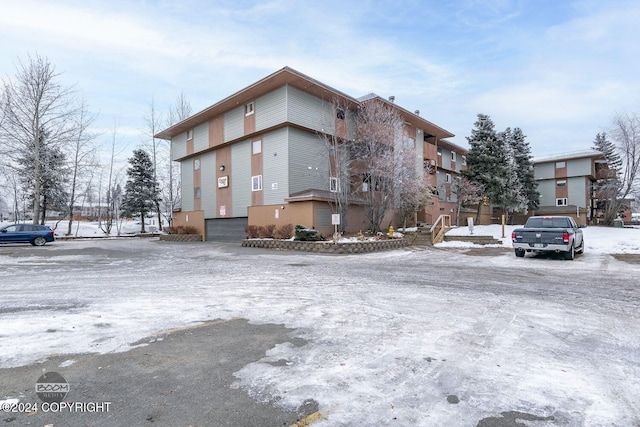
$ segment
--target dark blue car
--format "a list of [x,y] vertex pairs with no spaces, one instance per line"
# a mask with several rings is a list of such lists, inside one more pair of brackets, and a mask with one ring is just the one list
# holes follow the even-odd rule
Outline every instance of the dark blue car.
[[30,243],[35,246],[43,246],[48,242],[52,242],[55,240],[53,231],[48,226],[29,224],[13,224],[0,228],[0,243]]

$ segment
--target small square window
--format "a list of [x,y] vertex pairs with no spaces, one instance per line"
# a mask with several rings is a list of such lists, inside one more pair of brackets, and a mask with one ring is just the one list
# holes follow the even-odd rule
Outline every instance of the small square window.
[[451,183],[451,174],[447,173],[445,176],[445,179],[446,183]]
[[556,201],[556,206],[567,206],[567,198],[557,198]]
[[252,182],[252,191],[261,191],[262,189],[262,175],[258,175],[256,176],[252,176],[251,180]]
[[196,171],[200,170],[200,159],[195,159],[193,164],[194,166],[194,170]]
[[442,151],[440,150],[438,150],[437,153],[438,156],[442,156]]
[[560,168],[565,168],[566,166],[566,162],[564,161],[559,161],[561,162],[556,162],[555,167],[559,169]]
[[336,118],[340,120],[344,120],[345,118],[345,113],[344,109],[340,108],[337,108],[336,111]]
[[254,103],[252,102],[245,105],[245,117],[254,113]]
[[193,129],[189,129],[187,132],[187,140],[189,140],[193,139]]
[[256,140],[258,141],[253,141],[252,146],[252,153],[254,154],[258,154],[262,152],[261,145],[261,140]]
[[560,187],[566,187],[567,182],[565,181],[567,180],[558,180],[556,183],[557,186]]
[[467,165],[466,160],[466,156],[461,156],[462,161],[462,165],[465,166]]
[[200,199],[201,197],[201,188],[199,187],[195,187],[194,190],[194,198],[196,199]]
[[451,152],[451,160],[452,162],[456,162],[456,154],[455,152]]

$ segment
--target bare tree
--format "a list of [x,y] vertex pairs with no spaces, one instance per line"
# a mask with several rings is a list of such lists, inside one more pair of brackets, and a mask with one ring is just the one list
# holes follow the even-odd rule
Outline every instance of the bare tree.
[[[168,151],[168,160],[167,164],[168,174],[168,185],[161,188],[163,200],[165,200],[165,216],[169,225],[172,226],[173,222],[173,212],[176,206],[179,206],[181,197],[180,190],[180,185],[179,178],[180,174],[175,172],[177,164],[172,160],[172,156],[170,150],[170,142],[169,140]],[[167,117],[167,128],[186,119],[192,115],[192,107],[184,95],[181,91],[174,104],[170,108]]]
[[480,184],[474,182],[463,176],[457,176],[453,181],[451,188],[451,192],[456,198],[457,209],[456,210],[456,225],[460,226],[460,212],[462,208],[474,206],[482,203],[484,190]]
[[351,156],[354,161],[352,171],[359,175],[361,185],[357,186],[356,194],[362,199],[371,232],[379,231],[383,219],[393,205],[395,184],[394,179],[395,164],[394,151],[396,144],[402,141],[404,122],[397,111],[380,99],[374,98],[361,105],[356,122],[356,140],[351,146]]
[[59,74],[55,73],[55,68],[46,58],[29,56],[27,65],[19,61],[16,68],[17,74],[13,80],[3,80],[3,89],[1,106],[3,118],[0,122],[0,136],[6,156],[15,163],[29,153],[33,155],[33,168],[23,172],[31,175],[29,181],[33,186],[33,222],[37,223],[39,218],[42,192],[42,183],[41,176],[44,170],[44,160],[45,146],[59,148],[73,138],[77,131],[75,119],[78,110],[74,103],[72,89],[62,87],[58,81]]
[[422,166],[422,159],[418,158],[418,154],[414,146],[408,144],[408,140],[405,140],[402,146],[396,149],[395,185],[396,201],[395,206],[403,222],[403,228],[407,229],[407,221],[414,218],[419,209],[425,206],[428,201],[432,198],[435,192],[435,188],[427,183],[425,175]]
[[[152,97],[148,113],[144,118],[147,128],[145,133],[149,139],[145,145],[150,153],[153,166],[153,178],[155,182],[159,182],[158,172],[159,158],[161,157],[160,148],[160,142],[155,136],[160,130],[160,123],[162,122],[162,118],[156,110],[154,98]],[[159,197],[154,201],[155,207],[155,211],[157,218],[159,228],[162,229],[162,217],[160,203],[161,201]]]
[[[106,195],[106,205],[104,222],[101,226],[101,228],[106,235],[111,235],[113,226],[113,221],[117,220],[120,201],[119,197],[121,192],[117,177],[119,176],[119,172],[114,172],[115,161],[117,153],[116,154],[117,138],[117,131],[115,125],[112,131],[112,138],[110,150],[110,157],[108,169],[108,173]],[[100,183],[99,193],[102,194],[102,183]]]
[[[351,142],[346,138],[347,126],[347,121],[351,120],[351,115],[346,104],[337,99],[329,106],[328,114],[325,115],[322,131],[318,133],[320,139],[327,152],[330,162],[330,169],[329,173],[330,177],[329,187],[336,213],[340,215],[340,224],[338,227],[338,232],[344,232],[347,227],[347,216],[348,208],[352,198],[351,179],[350,171],[353,160],[350,155],[350,148]],[[342,129],[336,129],[341,126],[345,127]]]
[[83,101],[75,118],[77,131],[70,145],[71,169],[71,178],[68,205],[68,216],[69,220],[68,224],[67,235],[72,235],[72,226],[74,215],[74,210],[80,183],[80,175],[86,172],[88,168],[95,165],[95,161],[94,157],[96,148],[93,142],[96,135],[89,132],[88,129],[95,119],[95,116],[90,114],[87,110],[86,106]]
[[621,171],[618,179],[619,183],[617,191],[617,197],[612,198],[610,202],[613,206],[610,210],[617,216],[625,207],[626,199],[631,195],[638,193],[640,189],[640,117],[638,114],[618,113],[613,118],[609,135],[610,135],[617,150],[617,154],[621,163]]

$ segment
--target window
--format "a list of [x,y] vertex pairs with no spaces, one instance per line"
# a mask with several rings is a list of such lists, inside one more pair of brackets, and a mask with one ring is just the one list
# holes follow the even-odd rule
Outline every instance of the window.
[[456,162],[456,154],[455,152],[451,152],[451,160],[452,162]]
[[254,103],[252,102],[245,105],[245,117],[254,113]]
[[445,176],[445,179],[446,183],[451,183],[451,174],[447,173]]
[[440,150],[438,150],[437,153],[438,156],[442,156],[442,151]]
[[187,132],[187,140],[189,140],[193,139],[193,129],[189,129]]
[[567,206],[567,198],[557,198],[556,201],[556,206]]
[[345,118],[345,113],[344,109],[340,108],[337,108],[336,111],[336,118],[340,120],[344,120]]
[[262,152],[261,147],[261,140],[256,140],[258,141],[253,141],[252,146],[252,153],[254,154],[258,154]]
[[195,187],[194,190],[194,198],[196,199],[200,199],[201,197],[201,188],[199,187]]
[[258,175],[256,176],[252,176],[251,180],[252,182],[252,191],[261,191],[262,189],[262,175]]
[[561,168],[565,168],[566,166],[566,162],[564,161],[559,161],[561,162],[556,162],[555,166],[557,169]]
[[200,171],[200,159],[195,159],[193,164],[194,166],[194,170],[198,171],[199,169]]
[[338,178],[334,177],[330,177],[330,191],[333,192],[338,192],[339,190],[339,182]]
[[565,181],[567,180],[559,180],[555,182],[558,187],[566,187],[567,182]]
[[466,160],[466,156],[461,156],[462,164],[464,166],[466,166],[467,165]]

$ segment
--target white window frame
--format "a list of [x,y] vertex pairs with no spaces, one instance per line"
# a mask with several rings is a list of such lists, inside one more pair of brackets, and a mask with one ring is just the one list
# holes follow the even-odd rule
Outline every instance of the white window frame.
[[452,175],[450,173],[446,173],[445,176],[445,182],[447,183],[451,183],[452,181]]
[[193,129],[189,129],[188,131],[187,129],[187,140],[192,140],[193,138]]
[[244,110],[245,112],[245,116],[249,116],[255,113],[255,107],[254,102],[250,102],[250,103],[245,104]]
[[251,176],[252,187],[252,191],[261,191],[263,187],[262,186],[262,175]]
[[437,150],[437,156],[442,156],[442,151],[441,150]]
[[330,192],[335,192],[333,193],[339,192],[340,187],[339,184],[339,179],[336,177],[330,177],[330,181],[329,186]]
[[194,164],[194,170],[196,171],[200,170],[201,164],[201,163],[200,159],[194,159],[193,166]]
[[465,166],[467,165],[466,159],[466,156],[463,155],[462,157],[461,155],[462,165]]
[[566,187],[567,185],[567,181],[565,180],[560,180],[556,181],[556,186],[559,187]]
[[262,140],[252,141],[252,154],[258,154],[262,153]]
[[456,162],[457,160],[456,153],[452,151],[451,154],[451,160],[452,162]]
[[201,187],[194,187],[194,199],[201,199]]
[[559,161],[555,163],[555,167],[556,169],[565,168],[566,166],[566,162],[564,161]]
[[567,198],[556,198],[556,206],[567,206],[568,204]]

